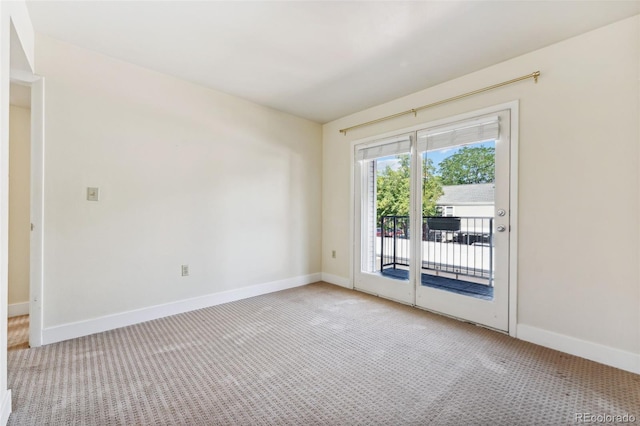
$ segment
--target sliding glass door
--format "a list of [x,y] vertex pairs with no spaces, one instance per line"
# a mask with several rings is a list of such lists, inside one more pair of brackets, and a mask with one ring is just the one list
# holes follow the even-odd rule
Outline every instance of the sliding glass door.
[[356,242],[355,288],[361,290],[501,330],[508,330],[508,299],[510,204],[510,110],[505,110],[423,129],[396,137],[355,145]]

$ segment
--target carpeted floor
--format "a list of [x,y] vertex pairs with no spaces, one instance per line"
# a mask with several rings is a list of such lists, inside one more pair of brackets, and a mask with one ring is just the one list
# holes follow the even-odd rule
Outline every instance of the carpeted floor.
[[16,350],[29,348],[29,315],[22,315],[19,316],[8,318],[8,342],[7,347],[8,351],[12,351]]
[[15,395],[9,425],[258,425],[262,424],[321,425],[547,425],[574,424],[576,413],[631,415],[640,421],[640,376],[516,340],[498,333],[357,292],[320,283],[192,312],[39,348],[9,352],[9,386]]

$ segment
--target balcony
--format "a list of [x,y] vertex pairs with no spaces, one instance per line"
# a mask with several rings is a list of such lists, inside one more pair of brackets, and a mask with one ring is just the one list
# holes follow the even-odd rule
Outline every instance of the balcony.
[[[421,281],[422,285],[488,300],[493,298],[494,257],[493,236],[493,217],[422,217],[421,266]],[[384,276],[399,279],[409,279],[409,261],[412,245],[410,238],[410,221],[408,216],[384,216],[377,232],[376,245],[376,252],[380,267],[380,273]]]

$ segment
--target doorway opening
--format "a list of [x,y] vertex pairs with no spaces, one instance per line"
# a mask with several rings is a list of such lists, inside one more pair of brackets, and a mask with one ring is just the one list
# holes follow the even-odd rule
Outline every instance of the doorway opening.
[[[9,294],[7,317],[18,318],[7,322],[19,329],[16,345],[24,345],[24,333],[28,333],[28,346],[33,347],[42,345],[43,242],[44,136],[44,79],[36,75],[22,45],[13,21],[10,19],[10,70],[9,113],[9,139],[4,151],[9,153],[8,190],[7,198],[9,215],[5,219],[10,232],[7,236],[8,250],[7,290]],[[27,314],[28,318],[19,318]]]
[[8,284],[8,339],[7,346],[8,350],[14,350],[28,348],[29,344],[30,263],[31,205],[30,201],[31,149],[31,86],[11,82],[10,87],[9,141],[9,185]]

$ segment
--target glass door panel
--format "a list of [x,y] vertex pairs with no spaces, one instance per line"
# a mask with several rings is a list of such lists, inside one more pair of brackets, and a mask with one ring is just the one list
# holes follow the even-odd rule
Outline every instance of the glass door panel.
[[413,303],[413,289],[411,271],[412,259],[411,252],[410,225],[412,216],[412,177],[411,134],[356,146],[356,239],[359,258],[355,274],[355,288],[407,303]]
[[505,212],[500,218],[500,229],[508,222],[509,198],[509,117],[506,111],[497,115],[478,118],[418,132],[418,155],[421,160],[422,213],[419,280],[416,284],[416,305],[498,329],[508,330],[508,232],[496,237],[496,211]]
[[465,295],[491,300],[493,296],[493,218],[495,206],[494,192],[495,184],[495,141],[486,141],[421,152],[424,178],[423,183],[423,233],[421,285]]

